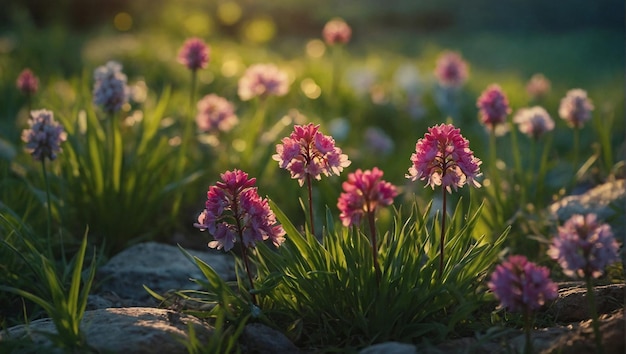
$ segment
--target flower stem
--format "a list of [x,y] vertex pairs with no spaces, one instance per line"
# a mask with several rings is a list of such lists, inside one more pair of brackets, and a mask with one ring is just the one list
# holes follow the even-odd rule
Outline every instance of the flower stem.
[[592,283],[591,277],[587,275],[585,278],[586,282],[587,290],[587,295],[589,310],[591,316],[592,324],[596,345],[596,353],[603,354],[602,337],[599,328],[599,321],[597,312],[595,304],[595,295]]
[[440,280],[443,278],[444,258],[445,231],[446,213],[447,206],[446,203],[447,199],[446,189],[442,187],[442,196],[443,200],[442,211],[441,230],[440,253],[439,276]]
[[235,218],[237,230],[237,233],[239,237],[239,242],[241,246],[242,257],[244,262],[245,269],[250,283],[250,288],[249,293],[250,293],[253,305],[258,306],[256,296],[253,291],[254,291],[254,287],[253,278],[251,274],[248,258],[247,247],[244,243],[243,234],[243,229],[241,225],[237,202],[235,201],[239,198],[235,194],[234,198],[235,202],[233,202],[233,211]]
[[51,204],[50,189],[45,162],[45,158],[42,158],[41,160],[44,179],[46,189],[47,205],[47,243],[50,256],[52,256],[51,239],[51,225],[52,221]]
[[521,199],[520,201],[520,205],[524,206],[526,200],[525,190],[524,171],[522,170],[522,166],[519,147],[518,146],[517,132],[516,130],[517,128],[514,123],[510,123],[511,138],[512,150],[515,168],[515,174],[520,184],[520,195]]
[[374,210],[367,210],[370,231],[371,243],[372,253],[376,279],[378,287],[380,284],[381,273],[377,258],[378,251],[377,244],[376,232],[375,223],[375,214]]
[[532,315],[530,309],[525,309],[524,312],[524,324],[525,338],[525,342],[524,353],[527,354],[532,354],[533,352],[533,345],[531,337],[532,319]]
[[489,144],[491,169],[493,174],[492,178],[492,182],[494,185],[494,189],[496,201],[499,203],[501,202],[500,195],[500,186],[499,175],[497,167],[496,145],[496,141],[495,128],[491,129],[489,139],[490,137]]
[[310,229],[312,234],[315,235],[313,213],[312,191],[312,185],[311,176],[310,174],[306,174],[306,181],[308,192],[308,204],[310,223]]

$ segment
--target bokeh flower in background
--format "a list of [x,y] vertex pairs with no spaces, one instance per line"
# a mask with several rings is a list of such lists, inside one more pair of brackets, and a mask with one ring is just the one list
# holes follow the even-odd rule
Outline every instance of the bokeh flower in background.
[[29,68],[26,68],[19,74],[16,81],[16,85],[18,89],[22,94],[27,95],[31,95],[35,94],[38,90],[39,86],[39,80]]
[[276,150],[277,154],[273,155],[273,159],[279,163],[280,168],[290,171],[291,177],[298,180],[301,187],[308,176],[320,180],[322,174],[326,176],[338,175],[342,172],[344,168],[350,166],[350,162],[347,155],[342,153],[341,149],[335,146],[335,142],[332,137],[322,134],[319,130],[319,125],[310,123],[307,125],[295,125],[294,130],[289,137],[286,137],[281,140],[282,144],[276,144]]
[[436,67],[434,73],[440,85],[447,88],[460,88],[465,82],[469,75],[469,70],[468,65],[459,53],[451,51],[445,51],[437,58]]
[[511,109],[507,98],[500,86],[496,84],[492,84],[483,91],[481,95],[477,100],[477,107],[479,108],[480,122],[486,127],[488,131],[495,131],[498,126],[505,124],[507,115],[511,113]]
[[476,179],[481,175],[480,168],[482,161],[474,156],[473,152],[469,147],[469,141],[462,136],[459,129],[450,124],[440,124],[429,128],[425,136],[416,142],[416,152],[411,155],[412,164],[406,177],[413,181],[418,180],[425,180],[430,187],[441,186],[451,193],[452,188],[456,189],[463,186],[467,183],[476,187],[482,186]]
[[551,83],[542,73],[537,73],[532,76],[529,80],[526,86],[526,91],[532,100],[538,100],[546,96],[550,92],[551,88]]
[[349,173],[347,181],[343,182],[342,187],[344,192],[340,195],[337,206],[340,211],[340,218],[344,226],[359,225],[363,216],[370,213],[375,213],[378,207],[391,205],[394,199],[397,195],[397,188],[389,182],[382,180],[383,171],[375,167],[371,170],[364,170],[358,169],[353,173]]
[[53,160],[57,158],[57,153],[62,151],[60,144],[68,139],[63,127],[54,118],[53,112],[44,109],[31,112],[31,117],[28,122],[30,128],[23,130],[21,138],[26,144],[26,151],[30,153],[36,161],[42,161],[46,158]]
[[206,68],[210,59],[210,48],[202,39],[194,37],[186,40],[180,49],[178,55],[178,62],[186,66],[189,70],[196,71],[196,70]]
[[364,148],[369,151],[375,154],[384,156],[388,155],[393,151],[394,147],[394,143],[390,136],[386,134],[383,130],[377,127],[368,127],[364,133]]
[[93,91],[93,100],[94,104],[101,106],[104,111],[110,114],[119,111],[123,105],[127,103],[129,98],[129,89],[127,85],[127,77],[122,71],[122,65],[114,61],[109,61],[104,65],[97,68],[94,72],[94,77],[95,81]]
[[256,178],[248,178],[248,174],[240,170],[235,169],[221,174],[221,180],[214,185],[209,187],[205,208],[198,218],[198,222],[193,225],[203,231],[207,230],[216,239],[208,244],[209,247],[228,251],[233,248],[235,242],[239,241],[247,248],[254,247],[255,243],[270,239],[275,246],[280,246],[283,242],[285,233],[282,226],[278,225],[274,214],[269,207],[268,200],[260,197],[255,186]]
[[242,101],[246,101],[256,97],[265,98],[269,96],[282,96],[288,93],[289,85],[287,74],[276,66],[272,64],[254,64],[248,68],[238,82],[238,95]]
[[597,278],[601,276],[607,266],[619,260],[618,253],[619,247],[610,226],[605,223],[598,222],[596,214],[589,214],[585,215],[575,214],[558,228],[558,234],[554,239],[548,251],[550,257],[558,261],[563,270],[564,274],[570,277],[590,277]]
[[229,132],[238,122],[238,118],[235,112],[234,105],[226,99],[215,94],[209,94],[202,98],[197,104],[197,109],[196,122],[199,130],[205,132]]
[[512,255],[508,257],[508,260],[497,266],[488,283],[489,288],[500,302],[502,306],[513,312],[524,312],[537,310],[547,302],[557,297],[557,286],[549,277],[550,273],[548,268],[537,265],[521,255]]
[[542,107],[538,106],[527,108],[522,108],[518,110],[513,118],[513,122],[518,124],[519,131],[534,139],[538,139],[546,133],[553,130],[555,125],[554,122],[546,110]]
[[585,123],[591,119],[592,115],[591,113],[594,107],[591,101],[587,96],[587,91],[580,89],[572,89],[567,92],[566,96],[561,99],[559,109],[559,116],[566,121],[569,126],[578,129],[583,127]]
[[351,27],[341,18],[336,18],[327,22],[324,27],[322,33],[324,40],[327,45],[344,44],[348,43],[350,41],[352,33]]

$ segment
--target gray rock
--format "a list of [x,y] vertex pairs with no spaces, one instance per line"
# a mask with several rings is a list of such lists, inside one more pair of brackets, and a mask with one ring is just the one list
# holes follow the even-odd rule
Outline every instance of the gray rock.
[[[582,282],[575,285],[565,287],[559,284],[559,297],[551,304],[547,310],[548,313],[555,317],[555,320],[562,322],[572,322],[585,320],[590,318],[589,310],[587,301],[587,291],[585,286]],[[594,287],[594,294],[596,306],[598,313],[609,313],[624,306],[624,301],[626,294],[626,284],[613,284]]]
[[415,345],[405,343],[397,342],[385,342],[372,345],[361,350],[358,354],[416,354],[418,353],[417,349]]
[[[190,278],[205,279],[196,264],[187,259],[178,247],[160,243],[148,242],[135,245],[114,256],[102,267],[97,271],[97,280],[101,282],[101,286],[98,291],[115,295],[121,299],[134,300],[136,305],[155,306],[155,301],[142,286],[145,285],[159,294],[172,290],[191,289],[198,289],[197,285],[189,280]],[[191,250],[189,253],[199,258],[208,264],[225,280],[235,279],[234,266],[234,259],[228,254],[195,251]]]
[[[99,352],[145,354],[152,353],[188,353],[183,341],[188,341],[188,325],[194,326],[196,338],[202,342],[207,342],[213,332],[213,328],[194,317],[169,310],[139,307],[137,308],[114,308],[86,311],[80,326],[84,333],[88,345]],[[0,341],[9,338],[20,338],[29,337],[36,343],[39,352],[51,346],[49,339],[41,332],[52,333],[57,333],[53,323],[49,318],[31,322],[28,326],[22,325],[10,328],[5,332],[0,333]]]
[[266,354],[295,354],[301,352],[284,334],[267,326],[260,323],[250,323],[245,326],[239,342],[247,353]]

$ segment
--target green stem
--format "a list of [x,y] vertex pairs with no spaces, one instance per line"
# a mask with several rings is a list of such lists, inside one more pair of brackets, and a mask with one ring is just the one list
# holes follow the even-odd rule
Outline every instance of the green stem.
[[574,129],[574,148],[573,146],[574,154],[574,163],[573,161],[574,168],[574,172],[573,176],[575,176],[578,169],[579,159],[580,139],[580,128],[576,127]]
[[234,197],[235,201],[233,204],[233,211],[235,218],[237,230],[241,247],[243,261],[250,284],[250,290],[249,292],[251,296],[252,302],[255,306],[258,306],[256,296],[254,293],[254,287],[253,278],[251,273],[249,264],[247,251],[247,247],[244,243],[243,234],[243,229],[241,223],[240,216],[238,210],[238,205],[236,201],[238,197],[235,195]]
[[315,235],[314,223],[314,219],[313,217],[314,215],[313,210],[312,183],[310,174],[306,174],[306,181],[308,192],[308,202],[309,210],[310,226],[311,234]]
[[591,277],[588,275],[585,277],[587,289],[587,296],[588,302],[589,312],[591,316],[593,330],[595,339],[596,347],[596,353],[601,354],[603,353],[602,338],[601,333],[599,327],[599,320],[598,315],[595,304],[595,294],[592,283]]
[[47,205],[47,240],[48,250],[51,257],[52,255],[51,240],[52,242],[51,233],[52,214],[51,209],[51,200],[49,182],[45,162],[45,157],[41,160],[44,179],[46,189]]
[[378,263],[377,256],[378,253],[377,242],[375,223],[375,210],[369,210],[369,206],[366,206],[367,210],[368,220],[370,230],[371,242],[371,246],[374,266],[377,286],[380,286],[381,276],[381,271]]
[[525,338],[525,342],[524,353],[527,354],[532,354],[533,352],[533,343],[531,338],[532,320],[532,313],[531,313],[530,309],[525,309],[524,312],[524,324]]
[[447,199],[446,189],[442,187],[442,194],[443,200],[442,211],[441,230],[440,253],[439,276],[440,279],[443,279],[444,259],[444,253],[445,235],[446,211],[447,207],[446,203]]
[[[340,71],[341,57],[342,55],[341,50],[341,46],[335,44],[332,48],[332,72],[330,96],[333,103],[339,102],[337,97],[339,82]],[[336,108],[337,104],[333,104],[334,108]]]
[[524,171],[522,170],[522,166],[517,136],[517,128],[513,122],[511,122],[510,125],[512,150],[515,168],[515,173],[517,181],[520,186],[520,205],[524,206],[526,201],[525,188],[525,184]]
[[500,204],[501,201],[500,196],[500,187],[499,174],[497,168],[496,143],[495,129],[491,129],[489,137],[490,162],[492,173],[492,180],[494,187],[496,201]]
[[536,182],[537,184],[537,190],[536,199],[540,204],[538,205],[543,206],[543,202],[547,199],[543,192],[544,186],[545,177],[547,173],[547,166],[548,156],[551,148],[553,135],[549,133],[544,144],[543,143],[542,151],[539,168],[538,179]]

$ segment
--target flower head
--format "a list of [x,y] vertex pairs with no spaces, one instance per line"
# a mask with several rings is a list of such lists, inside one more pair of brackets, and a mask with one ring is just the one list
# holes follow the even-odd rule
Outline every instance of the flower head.
[[109,61],[103,66],[98,67],[94,72],[94,78],[95,80],[93,92],[93,103],[100,106],[108,113],[118,112],[124,104],[128,102],[129,96],[129,90],[127,86],[127,76],[123,73],[121,64],[114,61]]
[[445,87],[456,88],[460,87],[468,78],[468,66],[459,53],[450,51],[446,51],[441,54],[437,60],[435,71],[435,74],[441,86]]
[[200,69],[206,68],[210,59],[210,49],[202,39],[193,37],[186,40],[180,49],[178,55],[178,62],[184,65],[189,69],[193,71]]
[[240,79],[238,83],[238,94],[241,100],[246,101],[258,96],[258,97],[265,98],[272,95],[281,96],[287,94],[289,84],[287,74],[283,71],[279,70],[274,64],[256,64],[249,67]]
[[481,95],[477,101],[477,106],[479,109],[481,123],[486,126],[489,131],[493,131],[497,126],[506,123],[506,116],[511,113],[508,100],[506,96],[498,84],[491,84]]
[[539,74],[534,74],[528,82],[526,86],[526,90],[529,95],[532,99],[537,99],[541,98],[545,96],[549,93],[551,88],[551,84],[549,80],[542,74],[538,73]]
[[383,171],[375,167],[371,170],[363,171],[360,169],[348,175],[348,180],[342,184],[344,192],[340,195],[337,206],[341,213],[340,218],[344,226],[358,225],[362,217],[365,213],[374,213],[379,206],[387,206],[392,204],[394,199],[397,195],[397,190],[394,185],[381,179],[383,175]]
[[331,20],[325,24],[322,34],[326,44],[331,45],[340,44],[344,44],[348,43],[351,37],[352,31],[349,25],[342,19],[337,18],[332,20]]
[[279,162],[280,168],[289,170],[292,178],[297,179],[301,187],[304,183],[305,179],[307,175],[311,176],[320,181],[322,173],[327,176],[340,174],[344,168],[350,165],[347,155],[343,154],[341,149],[335,146],[334,139],[319,132],[319,125],[309,124],[307,125],[295,125],[294,130],[289,137],[282,138],[282,144],[277,144],[276,149],[277,154],[273,155],[273,159]]
[[528,261],[526,257],[519,255],[510,255],[508,260],[497,266],[495,270],[492,274],[488,286],[498,299],[502,306],[513,312],[533,311],[538,309],[548,301],[557,298],[557,286],[549,277],[549,271],[546,267],[538,266],[532,262]]
[[560,117],[566,121],[570,127],[581,128],[584,124],[584,123],[591,119],[591,112],[594,108],[594,107],[591,101],[587,96],[587,92],[581,89],[574,89],[567,92],[566,96],[560,101],[559,113]]
[[54,119],[53,112],[46,110],[31,111],[31,117],[28,122],[30,128],[23,130],[21,138],[26,144],[26,150],[32,155],[35,160],[42,161],[46,158],[53,160],[57,158],[57,153],[62,151],[59,144],[67,139],[67,135],[62,126]]
[[269,207],[268,200],[259,196],[255,186],[256,178],[248,178],[248,174],[238,169],[221,174],[221,180],[209,188],[205,208],[198,218],[198,222],[193,225],[203,231],[207,230],[212,234],[215,240],[207,244],[212,248],[231,250],[238,238],[247,247],[254,247],[255,243],[261,241],[269,239],[278,247],[283,243],[285,232],[281,226],[277,224],[276,217]]
[[38,91],[39,81],[38,79],[30,69],[26,68],[19,75],[16,81],[16,86],[23,94],[28,95],[32,95]]
[[418,179],[425,180],[433,188],[439,184],[450,192],[452,186],[455,190],[468,183],[476,187],[482,186],[475,179],[481,175],[479,166],[483,162],[474,156],[467,139],[462,136],[459,129],[450,124],[441,124],[429,128],[425,136],[417,141],[415,153],[410,156],[412,164],[406,177],[414,181]]
[[535,106],[530,108],[523,108],[517,111],[517,112],[512,121],[517,124],[520,131],[532,138],[538,139],[547,132],[553,130],[555,125],[553,120],[545,109],[539,106]]
[[199,130],[207,132],[212,131],[221,131],[226,132],[232,129],[238,122],[238,118],[235,113],[233,104],[224,98],[214,94],[209,94],[202,98],[197,104],[198,111],[196,117],[196,122]]
[[585,277],[590,276],[595,278],[600,277],[607,266],[619,260],[618,253],[618,245],[608,224],[598,223],[596,214],[589,214],[585,215],[575,214],[558,229],[558,235],[554,238],[547,255],[558,261],[566,275],[572,277]]

